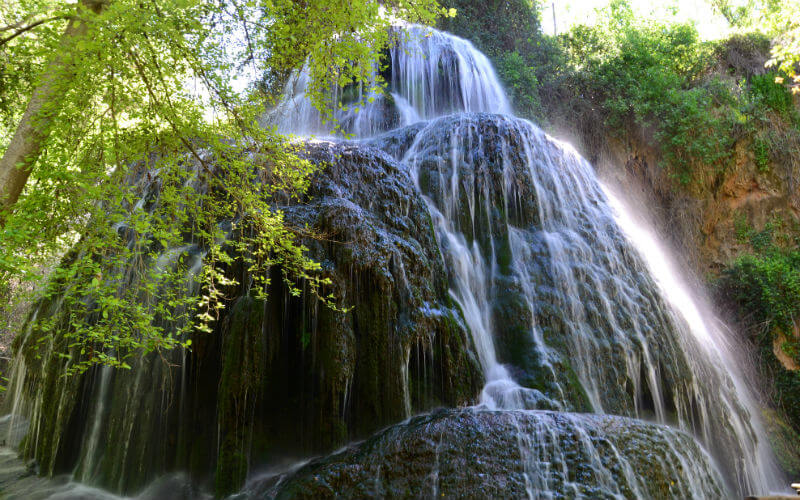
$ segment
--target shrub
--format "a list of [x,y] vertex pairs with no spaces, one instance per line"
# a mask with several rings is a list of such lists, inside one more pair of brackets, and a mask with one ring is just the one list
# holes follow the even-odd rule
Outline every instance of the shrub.
[[770,163],[770,157],[771,141],[769,135],[756,135],[752,144],[754,155],[754,159],[759,172],[765,173],[765,172],[769,171]]
[[780,75],[773,73],[753,76],[750,81],[750,90],[751,94],[756,101],[771,109],[780,116],[786,119],[793,119],[797,113],[794,107],[793,99],[791,93],[783,84],[776,83],[775,79]]
[[[791,336],[795,318],[800,318],[800,250],[784,252],[772,249],[764,253],[742,255],[723,274],[728,290],[732,293],[732,297],[746,310],[754,314],[756,322],[774,327]],[[763,248],[768,235],[762,232],[754,234],[756,248]]]
[[503,53],[497,61],[497,70],[500,78],[503,82],[515,106],[523,116],[530,117],[539,116],[542,112],[541,100],[538,93],[539,83],[535,68],[530,65],[517,50]]
[[624,7],[624,2],[615,2],[612,11],[604,17],[605,21],[593,27],[578,26],[563,38],[573,68],[581,73],[585,94],[595,96],[605,116],[607,126],[623,135],[637,128],[660,149],[671,174],[683,184],[691,183],[698,167],[723,171],[730,163],[734,143],[738,135],[738,127],[748,120],[739,110],[739,99],[734,88],[717,78],[701,79],[714,64],[714,46],[700,41],[696,27],[690,24],[668,24],[636,19]]

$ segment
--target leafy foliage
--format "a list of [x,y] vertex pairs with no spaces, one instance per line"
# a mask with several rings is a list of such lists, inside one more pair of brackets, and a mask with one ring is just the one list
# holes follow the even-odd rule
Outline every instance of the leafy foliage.
[[731,269],[726,272],[732,289],[735,293],[735,298],[748,310],[758,315],[758,320],[776,327],[791,334],[792,326],[800,310],[797,298],[800,294],[800,252],[781,252],[756,255],[748,254],[737,259]]
[[761,75],[756,75],[751,78],[750,83],[750,90],[753,98],[785,119],[790,120],[797,121],[798,117],[798,113],[794,105],[793,99],[790,91],[783,85],[776,83],[776,78],[780,79],[779,75],[772,73]]
[[[52,283],[38,296],[47,301],[58,301],[69,314],[62,318],[35,317],[29,323],[37,345],[49,348],[57,337],[67,339],[70,348],[68,373],[81,371],[96,363],[126,368],[129,356],[190,344],[188,332],[207,329],[223,307],[226,289],[236,284],[223,270],[237,264],[247,270],[253,295],[266,294],[270,267],[279,266],[289,290],[298,295],[297,279],[317,293],[327,283],[297,238],[299,230],[285,226],[280,206],[302,196],[315,169],[282,137],[257,125],[268,97],[255,90],[238,91],[232,86],[242,69],[287,71],[307,61],[314,78],[311,95],[320,108],[329,86],[363,80],[387,41],[386,26],[391,15],[426,22],[441,12],[434,0],[296,2],[292,0],[256,0],[239,3],[198,0],[145,1],[111,0],[96,14],[81,11],[81,5],[40,0],[3,6],[2,24],[50,20],[0,45],[1,79],[9,84],[0,89],[1,132],[0,148],[4,148],[25,101],[56,59],[68,62],[53,81],[63,86],[63,99],[47,104],[44,112],[55,119],[24,194],[0,231],[0,283],[8,289],[21,281],[40,283],[45,277],[41,269],[54,267]],[[67,19],[78,15],[87,25],[87,35],[66,43],[61,34]]]
[[764,12],[764,18],[778,37],[772,49],[772,58],[768,64],[774,66],[792,78],[792,92],[800,93],[800,73],[797,68],[800,63],[800,0],[784,0],[767,2]]
[[612,129],[621,131],[638,128],[659,145],[672,174],[684,184],[690,183],[695,165],[700,164],[716,169],[724,169],[730,158],[732,144],[736,137],[737,116],[730,108],[737,103],[735,97],[719,80],[700,80],[714,62],[712,46],[700,41],[696,29],[690,24],[668,24],[635,18],[627,2],[613,2],[602,18],[602,22],[593,28],[579,26],[563,38],[574,67],[581,72],[580,82],[602,107],[608,124]]
[[527,116],[537,116],[543,114],[542,105],[537,90],[540,85],[535,67],[530,65],[517,50],[510,52],[504,52],[496,63],[498,72],[516,107],[524,111]]
[[756,136],[753,141],[754,160],[759,171],[763,173],[769,171],[770,163],[770,156],[769,152],[772,146],[768,135],[764,136]]
[[[733,164],[735,143],[744,139],[751,143],[760,171],[767,171],[777,146],[769,132],[775,119],[793,124],[797,114],[791,96],[785,87],[775,83],[777,74],[764,74],[762,53],[768,50],[768,39],[761,34],[738,35],[720,42],[703,42],[693,25],[636,18],[626,0],[614,0],[600,17],[600,22],[594,26],[577,26],[561,38],[578,89],[573,93],[574,99],[588,99],[611,130],[640,137],[659,148],[666,168],[681,185],[688,186],[697,181],[723,175]],[[718,71],[730,68],[729,75]]]
[[[48,45],[58,38],[63,29],[63,22],[53,18],[59,15],[52,10],[59,5],[49,0],[30,0],[23,3],[18,0],[10,0],[0,4],[0,40],[4,40],[0,45],[0,152],[5,148],[7,141],[20,119],[26,103],[33,89],[37,76],[41,73],[47,62]],[[27,36],[20,36],[5,41],[15,31],[12,27],[20,24],[20,20],[26,21],[38,16],[52,21],[36,26],[36,31]],[[20,28],[26,25],[23,21]]]
[[732,26],[740,28],[763,31],[775,37],[771,50],[772,56],[767,65],[774,68],[790,77],[791,81],[785,81],[781,76],[780,83],[789,85],[793,92],[800,93],[800,76],[798,72],[800,61],[800,0],[748,0],[744,3],[727,0],[710,0],[715,9],[724,16]]

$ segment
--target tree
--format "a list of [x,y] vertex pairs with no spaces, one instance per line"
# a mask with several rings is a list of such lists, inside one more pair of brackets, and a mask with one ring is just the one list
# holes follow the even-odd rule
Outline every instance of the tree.
[[753,23],[753,15],[757,12],[758,8],[755,0],[748,0],[744,5],[738,2],[734,3],[729,0],[711,0],[711,4],[714,10],[723,16],[730,25],[736,27],[740,27],[747,26]]
[[800,61],[800,0],[748,0],[744,4],[732,2],[731,0],[710,0],[714,9],[725,17],[731,26],[739,28],[765,30],[774,38],[771,57],[766,66],[775,67],[791,78],[790,82],[783,82],[790,85],[794,93],[800,93],[800,76],[798,72]]
[[777,36],[772,52],[772,58],[767,65],[776,66],[792,79],[792,90],[795,94],[800,92],[800,0],[785,0],[778,3],[773,12],[767,18]]
[[[60,101],[69,83],[71,72],[71,60],[64,55],[71,52],[75,44],[86,36],[90,21],[87,16],[101,13],[105,8],[107,0],[82,0],[75,6],[75,12],[68,16],[69,20],[61,42],[62,52],[56,55],[40,78],[40,83],[31,96],[26,110],[0,161],[0,226],[8,211],[16,202],[29,177],[32,165],[38,157],[49,129],[52,125],[53,110],[48,109]],[[19,27],[9,36],[2,40],[6,43],[23,32],[34,28],[46,20],[36,20]]]
[[[368,81],[374,62],[389,41],[386,26],[392,17],[428,22],[441,12],[434,0],[351,0],[229,0],[85,0],[63,7],[53,0],[32,0],[0,13],[17,17],[0,20],[15,35],[0,44],[1,61],[31,60],[31,76],[8,91],[29,92],[30,100],[12,136],[1,138],[0,192],[4,193],[4,224],[0,233],[0,284],[43,279],[39,267],[70,251],[55,269],[45,295],[57,296],[73,313],[65,324],[53,325],[41,317],[33,327],[42,333],[36,342],[45,343],[57,334],[69,340],[72,370],[80,371],[97,362],[124,367],[127,356],[187,344],[186,331],[207,328],[220,306],[221,288],[230,284],[220,270],[236,254],[254,274],[279,265],[291,290],[299,277],[317,292],[326,282],[318,274],[319,265],[307,258],[295,232],[284,225],[280,208],[282,200],[302,195],[314,170],[284,138],[256,123],[272,97],[254,90],[236,91],[231,83],[242,69],[285,73],[306,61],[313,77],[310,95],[320,108],[331,85]],[[203,294],[183,294],[189,257],[181,252],[187,230],[206,256],[198,277]],[[220,221],[236,221],[244,237],[233,243],[220,226]],[[144,264],[133,278],[123,271],[133,258]],[[8,105],[2,122],[10,124],[18,109]],[[164,255],[170,255],[170,269],[157,266]],[[268,284],[266,277],[254,287],[264,293]],[[153,318],[174,327],[155,327]],[[227,252],[231,245],[240,245],[240,252]],[[146,196],[157,196],[159,202],[150,204]]]

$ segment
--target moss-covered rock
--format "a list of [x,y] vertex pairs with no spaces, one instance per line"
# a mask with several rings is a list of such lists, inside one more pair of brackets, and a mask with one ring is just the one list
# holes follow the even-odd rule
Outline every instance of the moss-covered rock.
[[782,416],[779,412],[769,409],[764,409],[763,414],[768,439],[783,470],[791,477],[796,477],[800,476],[800,449],[796,446],[800,441],[800,435]]
[[325,452],[418,412],[441,406],[458,406],[472,402],[480,391],[482,377],[460,312],[448,294],[447,276],[424,202],[400,164],[385,153],[367,146],[314,142],[307,145],[306,157],[326,167],[317,175],[305,199],[283,207],[287,222],[319,236],[304,239],[310,256],[321,263],[332,284],[324,292],[334,294],[341,311],[329,309],[308,292],[296,297],[288,293],[279,269],[273,269],[268,301],[251,298],[249,271],[235,266],[226,272],[242,284],[224,291],[228,299],[212,333],[195,335],[191,351],[178,350],[137,360],[130,371],[93,369],[78,377],[61,377],[67,362],[58,355],[68,349],[58,334],[59,323],[69,318],[56,301],[42,301],[37,312],[54,318],[55,342],[47,350],[35,350],[39,333],[22,336],[17,348],[25,365],[15,381],[27,408],[17,408],[32,417],[31,433],[23,445],[24,455],[37,458],[45,475],[75,469],[78,479],[121,492],[137,492],[161,473],[185,469],[221,496],[239,488],[254,464],[263,465],[291,456]]
[[523,497],[546,498],[722,498],[725,491],[718,474],[703,451],[687,435],[669,428],[620,417],[547,412],[451,410],[418,417],[383,431],[370,439],[331,456],[314,461],[294,473],[252,485],[249,494],[285,498],[444,497],[519,498]]

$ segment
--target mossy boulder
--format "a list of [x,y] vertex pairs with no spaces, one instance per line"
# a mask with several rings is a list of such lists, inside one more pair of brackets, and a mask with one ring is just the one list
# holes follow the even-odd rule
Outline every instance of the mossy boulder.
[[718,474],[707,456],[687,434],[662,426],[622,417],[535,411],[490,411],[468,409],[435,412],[386,429],[373,437],[336,454],[316,460],[292,473],[252,484],[246,495],[283,498],[443,497],[448,498],[658,498],[721,498],[727,495]]
[[340,310],[329,309],[310,293],[289,294],[279,269],[272,269],[268,300],[257,299],[249,288],[253,277],[239,265],[225,271],[241,285],[225,289],[226,305],[210,334],[196,334],[190,351],[178,350],[137,360],[131,370],[92,369],[79,377],[62,377],[67,362],[60,356],[68,347],[58,334],[58,326],[70,317],[56,299],[43,301],[36,310],[53,318],[56,327],[53,344],[36,351],[38,332],[21,335],[16,349],[24,366],[12,390],[20,389],[32,429],[22,447],[23,455],[37,458],[45,475],[75,470],[78,479],[121,493],[137,492],[161,474],[184,469],[220,496],[238,490],[253,467],[295,456],[326,452],[414,414],[441,406],[457,406],[475,402],[483,381],[461,313],[449,296],[447,275],[424,201],[401,164],[383,151],[363,145],[312,141],[306,146],[305,157],[322,166],[305,198],[282,206],[287,223],[317,236],[303,239],[310,256],[322,264],[322,273],[332,281],[323,293],[333,293]]

